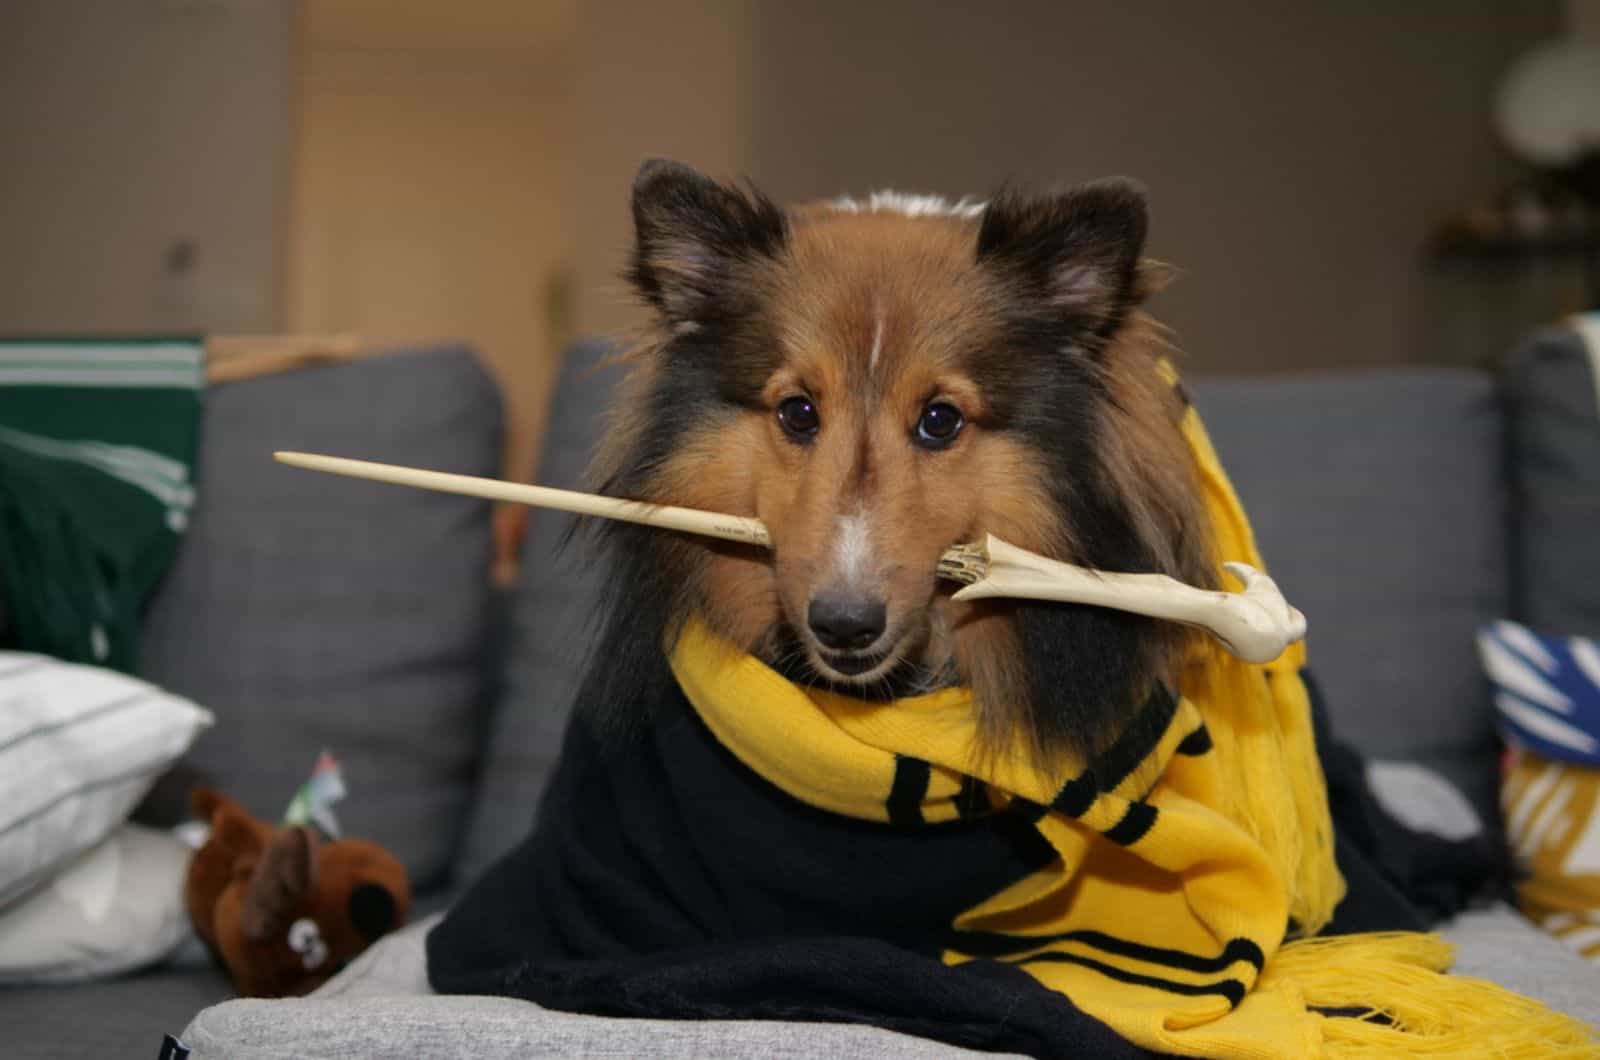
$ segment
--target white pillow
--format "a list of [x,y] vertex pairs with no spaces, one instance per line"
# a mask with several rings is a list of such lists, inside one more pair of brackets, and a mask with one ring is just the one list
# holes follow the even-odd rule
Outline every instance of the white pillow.
[[0,909],[33,887],[74,857],[97,844],[119,826],[157,778],[213,720],[211,714],[192,703],[120,673],[27,653],[0,652]]
[[169,956],[192,935],[182,892],[192,850],[170,834],[129,823],[56,873],[49,881],[0,913],[0,986],[25,983],[63,983],[110,976],[153,964]]

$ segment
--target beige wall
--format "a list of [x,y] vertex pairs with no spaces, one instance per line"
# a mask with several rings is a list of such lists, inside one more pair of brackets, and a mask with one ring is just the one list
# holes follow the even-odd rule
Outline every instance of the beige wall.
[[748,169],[752,159],[757,55],[754,19],[758,6],[745,0],[703,0],[697,3],[663,3],[650,0],[599,0],[583,5],[574,43],[576,141],[573,201],[580,237],[576,248],[578,327],[589,334],[626,327],[640,318],[620,275],[631,236],[628,189],[640,161],[651,156],[675,157],[711,172],[736,175]]
[[[8,0],[0,5],[0,331],[164,330],[171,329],[264,330],[279,325],[282,217],[289,143],[289,87],[293,54],[293,4],[266,0]],[[163,270],[163,256],[180,239],[193,242],[196,264],[186,277],[173,277]]]
[[307,0],[288,260],[287,324],[295,332],[354,331],[374,346],[452,338],[471,342],[497,376],[506,397],[508,474],[531,476],[549,382],[566,335],[557,332],[550,298],[569,268],[573,231],[570,206],[572,105],[564,4],[477,3],[475,20],[458,18],[434,4],[406,3],[389,10],[350,0]]
[[619,275],[629,238],[628,185],[642,157],[673,154],[718,172],[740,172],[750,160],[755,8],[742,0],[663,4],[632,0],[478,0],[446,7],[429,0],[305,0],[287,280],[287,326],[298,331],[354,330],[375,341],[464,338],[480,349],[503,383],[509,408],[508,473],[530,475],[560,341],[574,333],[617,332],[638,318]]
[[[783,199],[892,186],[981,194],[1005,179],[1044,183],[1122,171],[1145,179],[1155,199],[1154,251],[1182,266],[1185,277],[1157,303],[1202,368],[1277,369],[1447,358],[1435,339],[1439,302],[1419,250],[1434,217],[1486,193],[1509,170],[1487,126],[1487,95],[1510,56],[1558,21],[1552,0],[1424,0],[1281,5],[1231,0],[1202,4],[1017,1],[981,7],[928,0],[647,2],[643,0],[461,0],[14,0],[0,5],[0,329],[356,327],[379,337],[465,337],[479,342],[509,387],[520,438],[535,435],[563,321],[590,333],[638,319],[618,275],[628,243],[628,182],[642,157],[665,153],[727,176],[751,175]],[[199,266],[185,282],[163,276],[161,255],[179,238],[196,242]],[[575,319],[551,303],[551,288],[569,280]],[[295,7],[304,7],[305,41],[295,42]]]
[[868,4],[824,0],[804,5],[764,3],[758,29],[762,72],[752,169],[784,196],[813,196],[886,184],[983,194],[1003,182],[1069,181],[1122,172],[1146,181],[1153,199],[1153,252],[1180,266],[1184,275],[1155,305],[1178,330],[1196,368],[1270,370],[1440,359],[1422,246],[1439,214],[1487,194],[1507,169],[1488,127],[1488,94],[1511,55],[1554,20],[1553,5],[1490,0],[1267,4],[1234,0],[1191,3],[1011,2],[986,6],[980,19],[948,6],[889,0]]
[[613,0],[585,8],[597,46],[579,67],[591,107],[579,129],[600,163],[585,169],[578,207],[586,222],[580,248],[586,325],[602,326],[626,319],[610,292],[626,238],[626,179],[640,156],[663,151],[722,175],[750,175],[781,199],[807,198],[888,186],[953,193],[986,193],[1005,181],[1048,184],[1122,172],[1146,181],[1154,202],[1153,251],[1182,267],[1183,277],[1155,306],[1179,330],[1195,366],[1208,370],[1272,370],[1450,359],[1455,354],[1438,337],[1453,311],[1421,259],[1428,228],[1443,213],[1486,195],[1509,170],[1488,125],[1488,93],[1511,57],[1557,22],[1558,7],[1544,0],[1427,0],[1278,4],[1248,0],[1184,3],[1015,0],[986,6],[910,0],[717,3],[706,5],[636,5]]

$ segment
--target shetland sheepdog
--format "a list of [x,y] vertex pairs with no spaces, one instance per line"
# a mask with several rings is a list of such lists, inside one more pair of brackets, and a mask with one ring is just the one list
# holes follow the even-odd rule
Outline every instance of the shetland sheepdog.
[[1118,178],[1038,194],[1008,190],[983,203],[886,192],[783,209],[756,190],[720,183],[678,163],[651,160],[639,170],[631,196],[636,238],[627,279],[652,312],[592,472],[594,488],[611,495],[757,517],[771,530],[771,552],[611,522],[599,532],[611,565],[596,654],[578,701],[622,715],[670,678],[662,648],[691,615],[792,678],[862,697],[888,697],[955,684],[972,687],[985,741],[1022,740],[1044,763],[1098,751],[1127,725],[1152,679],[1172,680],[1188,635],[1183,628],[1096,607],[1011,601],[956,603],[934,572],[941,551],[989,532],[1043,555],[1100,570],[1162,572],[1195,586],[1215,585],[1197,478],[1179,429],[1183,398],[1156,368],[1171,353],[1164,332],[1140,309],[1162,272],[1143,256],[1148,214],[1142,187]]

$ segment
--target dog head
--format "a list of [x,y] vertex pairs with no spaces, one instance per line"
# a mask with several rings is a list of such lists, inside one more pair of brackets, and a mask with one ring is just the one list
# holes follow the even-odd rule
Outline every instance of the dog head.
[[[1177,431],[1178,404],[1154,368],[1163,347],[1152,324],[1136,311],[1150,288],[1145,193],[1131,181],[1111,180],[1040,194],[1005,193],[984,204],[889,194],[783,210],[759,193],[722,184],[676,163],[650,162],[641,169],[632,191],[636,240],[629,277],[655,314],[599,464],[601,488],[616,495],[758,517],[772,533],[771,553],[619,530],[617,537],[649,552],[629,585],[661,596],[667,620],[699,614],[728,638],[807,679],[865,694],[962,681],[973,683],[993,731],[1026,724],[1046,742],[1083,736],[1090,708],[1061,710],[1040,700],[1061,700],[1060,677],[1026,664],[1021,605],[955,605],[934,570],[945,548],[992,533],[1040,553],[1105,570],[1158,570],[1204,584],[1208,579],[1191,461]],[[1047,604],[1072,627],[1056,647],[1072,656],[1066,700],[1113,699],[1158,667],[1170,634],[1140,620]]]

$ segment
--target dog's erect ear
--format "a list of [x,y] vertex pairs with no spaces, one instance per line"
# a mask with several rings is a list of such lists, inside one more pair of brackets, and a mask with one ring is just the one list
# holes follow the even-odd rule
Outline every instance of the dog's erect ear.
[[657,158],[643,163],[633,184],[632,206],[635,226],[635,244],[629,278],[639,292],[672,325],[698,323],[725,291],[730,278],[742,263],[777,253],[786,238],[786,221],[782,210],[755,190],[748,193],[719,183],[682,164]]
[[316,839],[307,828],[291,827],[278,832],[268,845],[249,880],[240,910],[241,929],[246,939],[260,941],[280,935],[287,930],[293,913],[310,895],[315,885]]
[[995,197],[983,214],[977,244],[978,261],[1003,270],[1026,286],[1029,295],[1076,320],[1088,330],[1104,335],[1114,328],[1128,308],[1142,297],[1139,269],[1148,226],[1147,200],[1143,187],[1132,180],[1112,177],[1051,194],[1029,195],[1007,192]]

